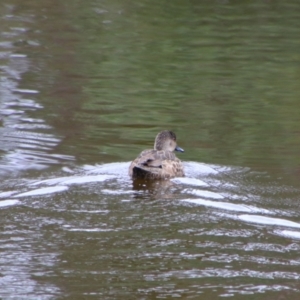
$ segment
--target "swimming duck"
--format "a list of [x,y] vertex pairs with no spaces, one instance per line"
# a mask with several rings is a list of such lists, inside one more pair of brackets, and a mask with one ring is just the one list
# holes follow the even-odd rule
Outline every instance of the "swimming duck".
[[180,177],[184,176],[184,172],[182,163],[176,156],[173,151],[185,152],[182,148],[178,147],[176,141],[176,135],[172,131],[164,130],[156,136],[154,145],[154,149],[150,149],[142,151],[138,157],[132,162],[129,168],[129,175],[134,179],[168,179],[174,177]]

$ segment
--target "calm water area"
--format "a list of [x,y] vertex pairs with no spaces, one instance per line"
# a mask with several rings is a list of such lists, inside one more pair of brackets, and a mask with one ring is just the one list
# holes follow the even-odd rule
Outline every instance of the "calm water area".
[[[0,299],[129,299],[281,299],[300,299],[300,1],[263,0],[169,1],[68,0],[64,1],[28,0],[2,0],[0,4]],[[186,176],[170,180],[134,184],[128,175],[129,164],[142,150],[153,147],[155,135],[163,129],[173,129],[184,152],[177,155],[184,163]]]

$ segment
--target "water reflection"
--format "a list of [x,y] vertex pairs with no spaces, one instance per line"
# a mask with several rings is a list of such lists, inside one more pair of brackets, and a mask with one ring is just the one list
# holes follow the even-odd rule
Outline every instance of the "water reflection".
[[36,101],[37,96],[39,92],[38,90],[19,88],[21,80],[30,69],[30,61],[26,54],[12,54],[17,49],[11,41],[22,37],[23,31],[17,30],[11,27],[11,32],[6,32],[5,38],[9,40],[8,42],[0,45],[0,51],[2,46],[5,50],[2,54],[1,59],[6,61],[6,65],[1,68],[2,74],[0,82],[1,89],[0,110],[0,116],[1,124],[0,133],[1,143],[0,148],[3,152],[0,162],[1,166],[1,173],[4,174],[20,170],[35,169],[43,169],[52,164],[58,164],[65,160],[73,160],[72,155],[66,155],[50,153],[62,140],[49,132],[52,128],[43,119],[31,117],[32,113],[44,107]]
[[[246,295],[256,299],[297,298],[299,294],[299,143],[299,8],[299,2],[251,1],[163,2],[142,0],[138,2],[82,0],[70,2],[3,0],[0,5],[0,141],[1,188],[0,197],[0,245],[1,257],[0,298],[41,299],[71,298],[124,299],[191,298],[216,299],[222,297],[239,298]],[[164,129],[175,130],[183,147],[190,150],[184,156],[186,177],[162,182],[132,182],[128,176],[129,163],[141,150],[152,146],[155,134]]]
[[[298,253],[299,247],[292,239],[298,239],[299,232],[281,228],[300,228],[299,223],[293,221],[293,207],[288,207],[281,212],[268,206],[267,195],[256,194],[256,199],[250,203],[247,192],[257,186],[256,180],[266,179],[267,175],[259,174],[248,169],[228,167],[191,162],[186,162],[186,178],[176,178],[172,181],[140,182],[135,186],[128,176],[128,163],[116,163],[91,166],[62,170],[48,178],[33,179],[22,182],[5,182],[6,192],[1,193],[0,211],[12,209],[1,238],[12,235],[16,217],[29,231],[14,234],[16,240],[21,248],[29,243],[30,247],[37,245],[46,251],[50,259],[40,262],[40,271],[34,271],[37,282],[46,278],[56,285],[54,289],[50,285],[47,289],[58,295],[65,286],[58,281],[62,276],[70,285],[77,278],[84,282],[85,289],[76,289],[76,294],[92,291],[98,295],[106,292],[108,282],[103,279],[120,280],[132,293],[135,288],[134,282],[139,282],[139,295],[147,295],[155,291],[159,295],[177,294],[184,295],[181,291],[158,282],[172,282],[177,281],[184,286],[188,294],[203,292],[212,288],[209,278],[223,281],[222,287],[216,294],[221,295],[253,293],[291,289],[281,281],[285,279],[297,281],[300,276],[297,270],[299,264],[297,257],[289,258],[283,257],[287,253]],[[12,276],[22,268],[26,275],[32,273],[34,269],[24,270],[26,263],[9,260]],[[253,283],[252,278],[268,280],[263,289]],[[267,184],[269,193],[277,193],[270,179]],[[238,286],[229,285],[226,281],[234,278],[239,282]],[[206,288],[190,280],[206,280]],[[56,271],[50,278],[45,274],[49,268]],[[118,288],[113,285],[114,297],[120,297]],[[92,276],[98,282],[97,287],[90,284]],[[8,295],[11,291],[2,284],[2,289]],[[35,228],[39,228],[40,235],[34,236]],[[113,279],[112,274],[121,273],[120,277]],[[34,290],[34,281],[31,285],[31,294]],[[4,243],[1,251],[7,251]],[[27,255],[36,255],[33,250]],[[29,264],[30,268],[34,268],[35,264]],[[46,288],[37,283],[38,288]],[[32,235],[29,242],[27,234]],[[292,192],[286,187],[286,193]]]
[[172,198],[172,189],[174,189],[175,185],[170,181],[161,181],[145,180],[141,180],[137,179],[132,182],[132,188],[133,190],[139,192],[134,194],[136,199],[140,199],[145,198],[145,194],[149,199],[150,195],[152,199],[160,198],[161,199],[165,199]]

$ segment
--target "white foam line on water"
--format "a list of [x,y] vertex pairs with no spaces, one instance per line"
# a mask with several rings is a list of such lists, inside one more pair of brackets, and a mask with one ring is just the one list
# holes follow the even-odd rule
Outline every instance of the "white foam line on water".
[[87,176],[78,176],[62,177],[44,180],[32,183],[31,185],[36,185],[45,184],[49,185],[62,184],[66,185],[77,184],[81,184],[95,182],[101,182],[106,180],[115,178],[115,176],[111,175],[89,175]]
[[96,228],[84,229],[86,228],[69,228],[71,229],[67,229],[65,230],[76,232],[104,232],[115,231],[114,229],[110,229]]
[[39,91],[30,89],[15,89],[14,91],[16,92],[28,94],[35,94],[39,93]]
[[20,54],[14,53],[16,54],[10,54],[10,57],[13,58],[23,58],[28,56],[24,54]]
[[200,196],[206,198],[221,199],[225,199],[223,198],[225,197],[220,194],[204,190],[188,189],[184,190],[183,193],[186,193],[191,194],[196,196]]
[[114,190],[104,189],[103,188],[102,193],[106,194],[115,195],[130,194],[134,193],[136,191],[130,191]]
[[100,165],[92,165],[94,166],[89,165],[85,165],[83,166],[83,170],[89,174],[103,174],[116,175],[118,176],[128,174],[128,170],[130,163],[131,162],[118,162],[116,163],[111,163]]
[[5,198],[10,197],[17,192],[15,191],[8,191],[6,192],[1,192],[0,194],[0,198]]
[[227,210],[240,212],[257,213],[266,213],[270,214],[272,213],[265,209],[262,209],[252,206],[241,204],[235,204],[227,202],[215,201],[206,200],[202,199],[184,199],[180,201],[182,201],[195,204],[200,205],[222,209]]
[[45,188],[37,189],[30,191],[19,194],[12,196],[15,198],[20,197],[33,196],[40,195],[44,195],[51,194],[68,190],[68,187],[66,186],[57,186],[53,187],[49,187]]
[[6,200],[0,201],[0,208],[6,207],[9,206],[15,205],[20,203],[20,201],[15,199],[8,199]]
[[[68,212],[82,213],[86,214],[87,213],[93,214],[98,213],[106,214],[110,212],[110,210],[94,210],[92,211],[88,210],[68,210]],[[64,211],[66,210],[62,210],[60,211]]]
[[184,162],[184,168],[188,170],[186,171],[192,171],[198,174],[206,175],[213,174],[218,174],[219,172],[214,169],[218,169],[221,167],[214,165],[209,165],[207,164],[194,162],[190,161],[191,162]]
[[274,233],[281,236],[289,238],[293,238],[300,239],[300,233],[299,231],[283,230],[275,230]]
[[183,177],[178,177],[170,180],[173,182],[179,184],[183,184],[197,186],[205,187],[209,186],[208,184],[201,180],[193,178]]
[[300,224],[295,222],[279,218],[266,217],[258,215],[249,215],[246,214],[238,216],[238,220],[239,219],[243,221],[253,223],[267,225],[273,225],[289,227],[300,228]]

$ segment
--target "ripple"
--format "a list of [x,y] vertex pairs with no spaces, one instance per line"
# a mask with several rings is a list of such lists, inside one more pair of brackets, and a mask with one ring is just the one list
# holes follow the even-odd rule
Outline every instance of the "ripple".
[[[61,139],[56,137],[51,133],[44,132],[53,128],[46,124],[43,120],[31,118],[26,113],[38,110],[43,108],[36,98],[38,97],[39,91],[35,89],[25,88],[20,88],[19,85],[23,77],[30,69],[31,65],[26,55],[22,54],[12,54],[13,51],[5,51],[0,54],[10,62],[1,66],[2,75],[0,81],[1,94],[0,105],[1,124],[0,133],[1,146],[0,144],[1,158],[0,163],[2,167],[0,171],[1,174],[9,173],[16,171],[32,169],[41,170],[53,164],[57,164],[61,162],[54,154],[49,152],[57,146]],[[22,35],[23,31],[10,29],[13,31],[7,32],[8,36],[16,38],[16,36]],[[0,42],[0,48],[13,47],[14,43],[10,41]]]
[[178,184],[182,184],[198,186],[205,187],[209,186],[208,184],[201,180],[194,178],[180,177],[176,177],[178,178],[171,179],[171,181]]
[[19,200],[9,199],[7,200],[0,201],[0,208],[4,208],[3,207],[15,205],[20,203],[20,201]]
[[126,194],[130,194],[134,193],[134,191],[130,191],[118,190],[112,190],[104,189],[103,188],[102,193],[112,195],[119,195]]
[[69,230],[67,231],[80,232],[107,232],[116,231],[115,229],[111,229],[95,228],[70,228],[66,230]]
[[282,230],[275,230],[274,233],[280,235],[284,237],[291,238],[300,239],[300,232],[298,231]]
[[17,192],[15,191],[8,191],[4,192],[1,192],[0,194],[0,198],[6,198],[11,196]]
[[208,268],[204,269],[193,269],[185,271],[186,270],[180,271],[174,271],[166,272],[157,276],[155,276],[157,279],[174,277],[182,279],[187,278],[207,278],[211,277],[218,278],[234,278],[238,277],[268,279],[280,278],[281,279],[292,279],[296,280],[300,279],[300,275],[298,272],[280,271],[273,271],[269,272],[267,271],[260,271],[248,269],[235,270],[216,268]]
[[242,212],[257,213],[257,212],[264,213],[272,213],[265,209],[261,209],[253,206],[241,204],[235,204],[227,202],[214,201],[199,199],[183,199],[181,201],[190,203],[200,205],[217,208],[227,210]]
[[35,94],[39,93],[39,91],[30,89],[15,89],[14,91],[16,92],[28,94]]
[[11,56],[9,57],[14,58],[25,58],[28,56],[25,54],[20,54],[14,53],[9,55]]
[[182,192],[190,194],[197,196],[199,196],[207,198],[220,199],[225,199],[223,198],[225,197],[220,194],[204,190],[200,190],[190,189],[192,190],[187,189]]
[[93,166],[89,165],[87,165],[83,166],[83,170],[87,172],[89,174],[95,174],[93,173],[100,174],[108,174],[122,176],[128,176],[128,170],[130,163],[131,162],[118,162],[116,163],[111,163],[100,165]]
[[68,187],[66,186],[57,186],[55,187],[50,187],[38,189],[23,193],[15,195],[14,197],[22,197],[31,196],[42,195],[51,194],[68,190]]
[[256,215],[250,215],[244,214],[246,215],[242,215],[238,216],[239,219],[243,221],[260,224],[269,225],[275,225],[280,226],[293,227],[300,228],[300,224],[295,222],[279,218],[275,218],[267,217]]
[[215,175],[219,173],[217,169],[221,168],[219,167],[214,165],[210,165],[202,163],[192,162],[184,162],[184,165],[185,173],[189,175],[189,177],[197,177],[200,175],[209,175],[213,174]]
[[102,214],[106,214],[110,212],[109,210],[69,210],[69,211],[78,213],[82,213],[86,214],[84,213],[93,214],[97,214],[101,213]]
[[[57,158],[53,155],[49,155],[40,151],[36,151],[23,149],[17,149],[16,151],[10,152],[4,157],[9,161],[8,165],[4,166],[2,170],[19,170],[34,169],[41,170],[46,168],[52,164],[57,164],[58,162]],[[72,160],[75,158],[71,157],[64,156],[65,160],[68,158]]]
[[102,182],[111,179],[115,178],[115,176],[109,175],[96,175],[92,176],[90,175],[86,176],[82,175],[82,176],[59,177],[57,178],[49,179],[36,182],[35,182],[30,185],[36,185],[45,184],[49,185],[62,184],[68,185],[75,184],[81,184],[95,182]]
[[18,100],[18,99],[16,100],[6,104],[7,106],[22,107],[23,109],[26,108],[35,109],[39,109],[43,108],[43,105],[40,104],[33,100],[29,99],[22,99]]

